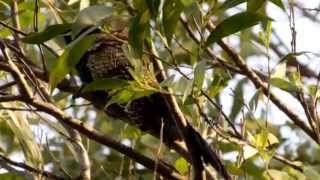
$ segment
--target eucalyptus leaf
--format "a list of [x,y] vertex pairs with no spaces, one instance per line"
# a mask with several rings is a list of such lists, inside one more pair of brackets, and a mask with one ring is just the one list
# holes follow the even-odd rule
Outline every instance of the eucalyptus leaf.
[[164,31],[165,37],[167,38],[167,42],[170,44],[172,38],[174,33],[180,17],[180,13],[181,13],[184,7],[180,0],[166,0],[166,1],[163,7],[163,14],[162,23]]
[[58,83],[62,81],[65,77],[76,65],[79,61],[80,59],[85,53],[92,45],[95,41],[95,37],[94,35],[90,35],[83,38],[79,40],[71,46],[66,49],[63,53],[58,59],[51,72],[50,73],[49,79],[49,83],[51,91],[56,87]]
[[86,84],[82,90],[82,92],[96,91],[101,90],[111,90],[115,89],[124,88],[124,87],[129,85],[129,82],[125,80],[121,79],[111,78],[106,78],[102,79],[99,79],[92,82],[88,84]]
[[270,2],[271,2],[280,8],[284,11],[285,11],[285,7],[282,1],[283,0],[270,0]]
[[79,12],[72,26],[72,37],[75,37],[85,28],[94,26],[98,26],[102,21],[111,16],[113,9],[111,6],[97,5],[93,5],[95,6],[90,6],[86,8]]
[[249,12],[243,12],[234,15],[226,19],[219,24],[217,26],[211,33],[208,38],[206,42],[206,46],[219,41],[223,38],[230,35],[246,29],[253,26],[258,24],[261,22],[266,22],[272,19],[268,17],[257,13]]
[[234,7],[247,1],[245,0],[225,0],[223,4],[218,8],[221,10],[226,10]]
[[297,92],[295,93],[301,92],[301,88],[300,88],[293,83],[291,83],[283,79],[279,78],[271,78],[270,80],[270,84],[272,84],[274,86],[286,91],[291,92]]
[[265,4],[266,0],[247,0],[247,11],[253,12],[257,11]]
[[22,41],[26,43],[33,44],[38,44],[43,43],[57,36],[65,33],[71,30],[71,24],[56,24],[54,25],[48,26],[44,31],[40,32],[34,32],[27,35],[26,37],[22,38]]

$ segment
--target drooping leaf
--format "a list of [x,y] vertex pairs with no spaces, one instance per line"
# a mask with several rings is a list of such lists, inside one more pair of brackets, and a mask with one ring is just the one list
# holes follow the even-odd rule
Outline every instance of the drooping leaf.
[[196,65],[194,75],[194,82],[196,86],[200,89],[202,89],[202,87],[204,82],[206,70],[206,61],[201,61]]
[[59,82],[64,79],[67,74],[73,69],[79,61],[80,59],[85,53],[92,45],[95,41],[95,37],[94,35],[90,35],[83,38],[79,40],[70,47],[66,48],[64,52],[58,59],[51,72],[50,73],[49,79],[49,83],[51,91],[56,87]]
[[300,88],[293,83],[291,83],[283,79],[279,78],[271,78],[270,80],[270,84],[272,84],[274,86],[286,91],[291,92],[300,92],[301,90]]
[[249,107],[251,111],[255,111],[257,107],[259,101],[259,97],[261,93],[259,89],[257,92],[256,90],[256,92],[252,97],[249,102]]
[[[42,167],[43,163],[43,159],[42,154],[40,148],[37,143],[32,131],[31,126],[27,120],[27,119],[23,117],[21,113],[19,113],[11,111],[7,111],[8,115],[10,119],[6,121],[9,126],[17,139],[18,139],[25,158],[27,163],[28,164],[34,167],[38,168]],[[2,108],[2,105],[6,107],[19,107],[18,103],[13,102],[11,103],[2,103],[1,106]]]
[[263,6],[266,1],[267,0],[247,0],[247,11],[254,12],[258,10]]
[[283,0],[270,0],[270,2],[271,2],[280,8],[285,11],[285,7],[282,1]]
[[174,33],[180,17],[180,13],[181,13],[184,7],[180,0],[166,0],[166,1],[163,7],[163,17],[162,22],[165,36],[167,39],[168,44],[170,44],[172,38]]
[[26,43],[34,44],[38,44],[43,43],[57,36],[65,33],[71,30],[71,24],[55,24],[57,25],[52,25],[47,27],[44,31],[40,32],[32,33],[28,34],[26,37],[22,38],[22,41]]
[[225,10],[236,6],[245,2],[247,1],[245,0],[225,0],[225,2],[218,8],[221,10]]
[[257,13],[249,12],[243,12],[234,15],[226,19],[219,24],[217,26],[211,33],[208,38],[205,45],[209,45],[218,41],[225,37],[235,33],[253,26],[256,25],[261,22],[265,22],[270,20],[272,19],[268,17]]
[[234,95],[232,107],[230,115],[230,119],[233,120],[235,119],[241,110],[243,106],[243,97],[244,93],[243,91],[243,87],[247,80],[248,79],[242,79],[241,82],[240,80],[234,90]]
[[116,89],[123,88],[128,85],[129,85],[129,82],[125,80],[121,79],[111,78],[106,78],[102,79],[99,79],[92,82],[84,86],[85,87],[81,90],[84,92],[94,91],[105,90],[111,90]]
[[226,72],[219,69],[215,69],[215,71],[213,73],[213,79],[211,83],[208,88],[208,94],[210,97],[214,97],[220,93],[224,88],[225,87],[227,86],[228,82],[230,79],[229,75]]
[[134,18],[129,31],[129,40],[128,38],[129,43],[133,48],[138,55],[141,56],[143,52],[143,47],[144,41],[146,37],[146,32],[148,32],[149,27],[149,23],[151,16],[150,12],[148,9],[143,12],[143,13],[138,15]]
[[98,26],[102,21],[109,17],[112,13],[113,8],[111,6],[95,5],[84,9],[78,13],[78,15],[75,20],[72,26],[72,37],[74,37],[83,30],[83,28],[94,26]]

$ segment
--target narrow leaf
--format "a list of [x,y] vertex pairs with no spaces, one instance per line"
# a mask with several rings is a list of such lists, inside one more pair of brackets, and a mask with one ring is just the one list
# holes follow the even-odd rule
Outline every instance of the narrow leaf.
[[247,3],[247,11],[254,12],[255,12],[261,8],[264,4],[266,0],[248,0]]
[[218,24],[216,28],[212,31],[207,40],[206,45],[209,45],[218,41],[225,37],[235,33],[253,26],[258,24],[258,23],[267,21],[272,20],[268,17],[257,13],[249,12],[242,12],[244,13],[239,13],[228,18],[223,21],[219,24]]
[[84,9],[78,13],[78,15],[75,20],[72,27],[72,36],[74,37],[79,33],[80,33],[82,29],[88,27],[93,26],[97,26],[104,20],[109,17],[112,13],[113,8],[109,6],[98,5],[94,5]]
[[142,14],[138,15],[134,18],[131,26],[129,32],[129,43],[133,48],[138,55],[141,56],[143,51],[143,45],[145,38],[146,33],[149,27],[149,23],[151,16],[149,10],[145,10]]
[[95,37],[96,36],[92,35],[91,36],[87,36],[79,40],[74,44],[70,47],[65,50],[63,54],[59,57],[50,74],[49,79],[49,83],[51,91],[56,87],[58,83],[62,81],[65,77],[75,66],[79,61],[80,59],[85,53],[92,45],[95,41]]
[[86,85],[85,86],[82,90],[82,92],[96,91],[101,90],[111,90],[120,88],[124,88],[125,86],[129,85],[129,82],[125,80],[112,78],[105,78],[103,79],[99,79],[92,82]]
[[31,33],[26,36],[27,37],[22,38],[22,41],[26,43],[35,44],[39,44],[47,41],[57,36],[65,33],[71,30],[71,24],[58,24],[47,27],[44,31],[41,32]]
[[290,92],[299,92],[302,90],[299,87],[294,84],[287,81],[283,79],[279,78],[272,78],[271,77],[270,82],[272,85],[277,87],[283,90]]
[[163,8],[163,17],[162,22],[165,36],[166,36],[168,43],[169,45],[170,43],[172,38],[179,20],[180,14],[182,11],[184,7],[180,0],[167,0],[164,5]]
[[206,61],[201,61],[196,65],[194,75],[194,82],[196,86],[200,89],[202,89],[203,83],[205,78],[206,68]]
[[285,11],[285,7],[282,1],[283,0],[270,0],[270,2],[271,2],[280,8]]
[[225,10],[236,6],[245,2],[247,1],[245,0],[225,0],[225,2],[218,8],[221,10]]

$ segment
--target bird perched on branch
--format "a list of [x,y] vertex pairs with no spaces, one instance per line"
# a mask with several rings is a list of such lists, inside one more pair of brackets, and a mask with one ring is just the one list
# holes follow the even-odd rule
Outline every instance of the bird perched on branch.
[[[163,125],[163,141],[169,146],[176,141],[182,141],[182,138],[172,117],[168,106],[165,99],[161,93],[154,93],[154,94],[133,100],[129,105],[117,104],[112,104],[105,110],[108,115],[112,117],[122,119],[131,124],[136,126],[140,129],[154,135],[159,138],[162,125]],[[133,80],[133,78],[129,71],[132,66],[121,48],[122,42],[112,36],[106,34],[98,33],[94,46],[85,53],[76,67],[79,73],[80,77],[84,84],[103,78],[114,78],[126,80]],[[227,172],[216,154],[208,145],[198,132],[190,125],[188,137],[192,143],[194,150],[197,151],[200,157],[205,163],[210,164],[226,179],[230,178]],[[103,92],[95,92],[98,97],[107,100],[111,98],[111,94],[105,91]]]

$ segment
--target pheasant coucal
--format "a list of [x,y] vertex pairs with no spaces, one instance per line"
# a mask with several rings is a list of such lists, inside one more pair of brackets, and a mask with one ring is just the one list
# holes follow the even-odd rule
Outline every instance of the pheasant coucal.
[[[161,127],[163,123],[163,142],[170,147],[175,141],[182,141],[182,138],[173,120],[168,106],[162,94],[160,93],[155,93],[151,95],[133,100],[129,106],[122,104],[111,104],[105,111],[110,117],[121,119],[157,137],[160,136]],[[122,42],[112,36],[101,33],[96,33],[97,36],[96,41],[92,48],[90,48],[80,60],[76,67],[80,77],[84,84],[89,83],[95,80],[103,78],[114,78],[126,80],[133,80],[129,70],[131,66],[129,61],[121,48]],[[210,164],[226,179],[230,179],[229,175],[216,154],[196,130],[189,126],[188,138],[190,138],[194,149],[198,152],[200,157],[205,163]],[[107,102],[111,95],[107,91],[102,92],[93,92],[100,100],[103,99]]]

